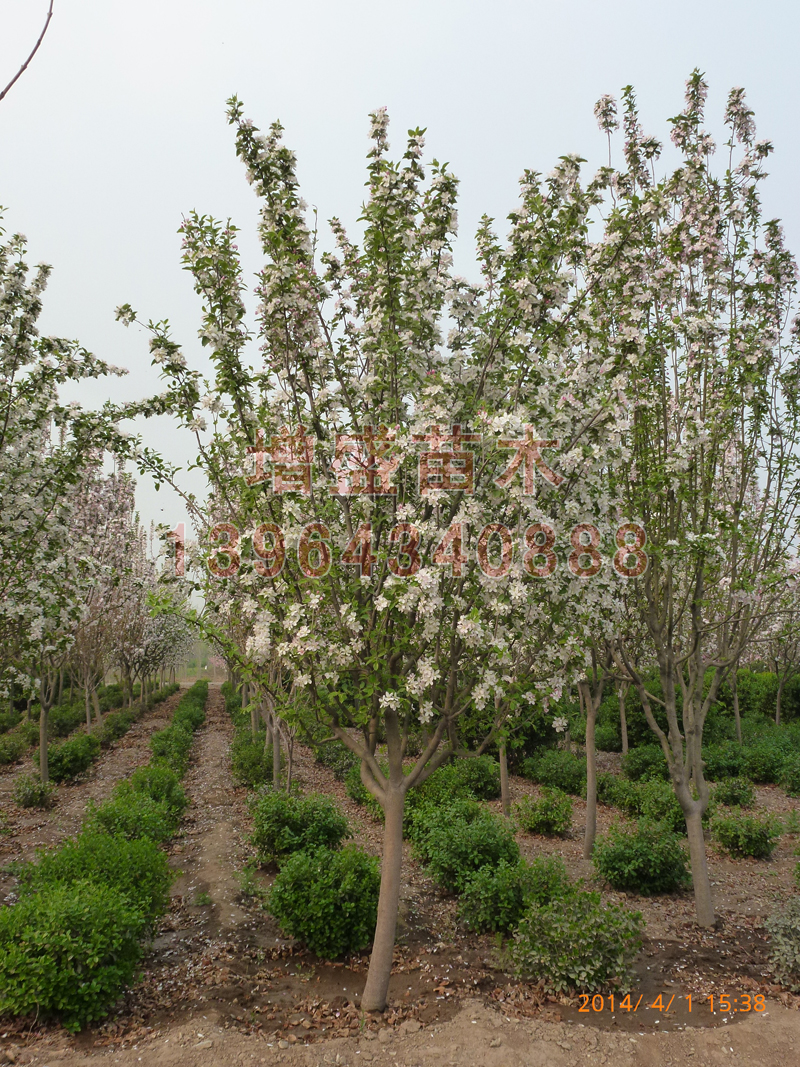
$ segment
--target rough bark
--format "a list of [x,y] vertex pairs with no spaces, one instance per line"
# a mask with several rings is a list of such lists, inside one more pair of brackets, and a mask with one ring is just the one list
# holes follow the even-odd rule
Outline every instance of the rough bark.
[[597,811],[596,806],[596,765],[595,732],[596,713],[597,707],[593,698],[587,692],[585,696],[586,718],[586,738],[585,742],[587,771],[587,786],[586,819],[583,853],[585,859],[590,859],[592,855],[596,836]]

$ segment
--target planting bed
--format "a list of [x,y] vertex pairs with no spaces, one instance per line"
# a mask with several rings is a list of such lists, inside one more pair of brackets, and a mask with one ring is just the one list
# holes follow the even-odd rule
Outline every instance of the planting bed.
[[[357,1007],[369,957],[366,952],[339,963],[322,962],[283,936],[256,896],[243,894],[240,872],[252,855],[247,792],[231,785],[229,747],[233,729],[219,689],[212,689],[183,784],[191,801],[179,830],[167,847],[176,877],[170,912],[160,924],[141,979],[107,1020],[71,1037],[57,1026],[30,1019],[2,1021],[0,1047],[20,1062],[44,1064],[166,1064],[339,1063],[538,1065],[617,1064],[739,1063],[747,1066],[789,1061],[800,1046],[798,999],[769,984],[764,916],[791,892],[797,836],[783,835],[771,860],[734,860],[710,844],[709,860],[720,929],[703,933],[694,925],[691,893],[649,898],[625,896],[603,887],[603,899],[633,906],[644,914],[646,942],[636,965],[635,997],[643,1000],[636,1014],[609,1010],[580,1012],[581,1001],[549,996],[509,976],[500,960],[494,935],[471,935],[458,924],[456,900],[439,891],[408,853],[404,869],[400,926],[388,1010],[383,1016],[362,1016]],[[58,806],[47,814],[12,813],[12,836],[0,839],[2,862],[77,830],[88,798],[105,799],[115,783],[149,758],[148,735],[163,726],[178,695],[143,718],[116,748],[103,755],[84,784],[59,788]],[[345,787],[303,747],[296,748],[296,776],[303,790],[327,793],[347,813],[358,845],[379,855],[382,827],[345,793]],[[562,838],[517,834],[524,856],[559,853],[572,877],[592,879],[592,867],[582,859],[583,801],[575,799],[570,833]],[[766,995],[766,1013],[712,1015],[703,996],[722,993]],[[785,817],[798,803],[777,787],[757,787],[755,805]],[[512,776],[512,800],[542,792],[526,780]],[[598,828],[600,835],[620,813],[599,805]],[[250,893],[271,883],[272,874],[261,871],[251,878]],[[646,1009],[662,993],[662,1006],[675,994],[670,1012]],[[602,754],[602,769],[614,769],[619,757]],[[13,880],[5,874],[0,891],[13,891]],[[694,996],[691,1015],[684,995]]]

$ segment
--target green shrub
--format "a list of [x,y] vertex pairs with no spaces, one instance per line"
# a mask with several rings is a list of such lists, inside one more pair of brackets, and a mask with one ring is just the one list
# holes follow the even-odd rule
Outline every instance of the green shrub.
[[276,878],[269,895],[268,907],[283,932],[304,942],[311,951],[324,958],[333,959],[369,945],[374,933],[380,884],[378,860],[352,845],[337,851],[318,849],[313,852],[297,851],[286,860]]
[[103,721],[97,735],[102,747],[108,747],[127,733],[136,720],[136,715],[132,709],[108,713]]
[[5,712],[0,712],[0,734],[5,733],[19,724],[21,717],[20,711],[12,710]]
[[145,917],[115,888],[88,881],[46,887],[41,892],[22,899],[14,906],[0,909],[0,1011],[18,1015],[57,1015],[69,1030],[75,1031],[88,1022],[103,1016],[133,979],[142,953],[140,937],[146,924]]
[[657,780],[646,780],[638,783],[635,788],[638,795],[638,814],[645,819],[654,823],[662,823],[675,833],[682,835],[686,835],[686,825],[685,818],[679,802],[670,783]]
[[46,809],[51,807],[54,802],[55,786],[51,783],[43,783],[38,775],[23,775],[16,781],[14,789],[14,799],[16,804],[24,808],[35,808]]
[[585,760],[566,750],[546,749],[539,755],[525,760],[523,766],[523,774],[531,780],[542,785],[560,789],[564,792],[579,796],[583,791],[586,779],[586,771]]
[[10,764],[18,761],[24,754],[29,747],[29,743],[21,731],[15,730],[0,736],[0,765]]
[[432,803],[413,808],[408,814],[407,836],[413,844],[415,857],[422,863],[427,863],[428,859],[427,843],[428,835],[436,829],[445,828],[453,822],[471,822],[485,814],[486,810],[479,802],[472,798],[453,799],[442,806]]
[[175,772],[166,766],[157,763],[138,768],[129,779],[130,786],[135,792],[145,794],[155,801],[164,803],[172,819],[179,820],[185,810],[188,802],[185,793]]
[[54,706],[50,711],[48,719],[48,731],[50,737],[65,738],[85,721],[85,710],[82,704],[77,704]]
[[631,965],[641,946],[643,925],[641,914],[617,905],[602,905],[599,893],[577,891],[543,906],[533,905],[521,921],[515,933],[511,952],[515,973],[529,982],[543,980],[546,991],[556,994],[572,990],[592,993],[608,989],[628,991],[635,976]]
[[125,696],[121,685],[117,683],[113,683],[104,687],[98,688],[98,696],[100,711],[104,714],[115,708],[121,708],[124,702]]
[[231,746],[231,767],[234,780],[240,784],[252,789],[260,787],[272,781],[272,764],[273,754],[272,747],[265,748],[267,735],[265,730],[258,731],[254,737],[248,724],[236,730]]
[[720,744],[709,746],[703,750],[704,776],[708,781],[718,781],[728,778],[741,776],[744,766],[744,750],[737,742],[724,742]]
[[571,798],[560,789],[544,787],[540,798],[525,797],[515,807],[515,814],[520,827],[530,833],[546,835],[563,835],[571,829],[573,804]]
[[734,806],[744,808],[750,808],[754,805],[755,795],[753,785],[747,778],[739,777],[732,777],[720,781],[713,789],[712,796],[715,803],[727,806]]
[[762,737],[752,745],[744,748],[743,770],[746,776],[756,783],[776,783],[781,780],[787,753],[785,749],[776,739],[769,737]]
[[664,825],[641,820],[633,830],[612,826],[607,835],[596,842],[592,859],[597,873],[618,890],[646,896],[674,892],[690,882],[686,854],[677,835]]
[[490,756],[485,755],[478,757],[462,757],[440,768],[431,775],[421,787],[420,794],[427,798],[442,797],[446,794],[451,797],[473,796],[478,799],[489,800],[498,798],[500,794],[500,764]]
[[515,864],[503,860],[495,867],[485,866],[473,873],[466,882],[459,903],[459,915],[466,925],[478,932],[498,932],[507,933],[517,926],[523,915],[532,904],[545,905],[568,894],[572,888],[562,860],[557,856],[536,859],[529,865],[522,858]]
[[441,887],[450,892],[460,892],[474,872],[485,866],[496,867],[502,861],[515,865],[519,859],[519,850],[511,826],[499,816],[484,811],[470,822],[455,818],[450,821],[437,821],[424,837],[424,849],[428,873]]
[[747,815],[737,813],[716,818],[711,826],[715,838],[723,849],[732,855],[742,857],[746,856],[763,859],[769,858],[774,850],[781,833],[781,825],[773,816]]
[[357,755],[337,740],[321,744],[315,744],[314,751],[316,761],[332,770],[337,780],[343,780],[350,769],[354,766],[358,767],[360,762]]
[[343,840],[351,835],[347,819],[330,798],[319,794],[298,795],[264,789],[253,798],[251,805],[254,829],[250,839],[257,851],[259,862],[263,864],[279,862],[292,853],[299,851],[311,851],[322,848],[330,850],[338,848]]
[[[62,782],[72,780],[89,769],[100,753],[100,743],[96,736],[89,734],[80,734],[59,744],[48,746],[48,769],[50,779],[55,782]],[[34,762],[38,764],[39,754],[38,748],[33,756]]]
[[150,747],[153,754],[153,762],[158,763],[170,768],[180,777],[184,775],[188,766],[190,752],[193,741],[193,733],[189,727],[173,722],[166,728],[153,734],[150,741]]
[[134,790],[129,782],[122,782],[116,789],[113,797],[99,806],[89,805],[85,825],[92,830],[121,836],[129,840],[146,838],[159,843],[168,840],[174,832],[178,821],[171,813],[166,802],[154,800],[145,793]]
[[650,780],[654,779],[669,780],[668,766],[662,750],[659,745],[644,745],[630,750],[622,759],[623,772],[628,779],[634,781]]
[[765,926],[771,937],[770,966],[777,981],[794,993],[800,992],[800,897],[794,896],[784,904],[765,921]]
[[26,747],[29,747],[39,741],[39,725],[38,720],[30,720],[26,719],[21,722],[14,732],[21,737]]
[[622,746],[619,725],[608,723],[604,724],[598,723],[595,729],[595,746],[597,751],[614,752],[621,752]]
[[790,796],[800,796],[800,754],[796,754],[788,757],[784,761],[780,784]]
[[42,854],[36,863],[20,870],[21,895],[42,892],[55,885],[70,885],[84,881],[111,887],[120,892],[151,923],[168,909],[169,891],[173,876],[166,854],[152,841],[146,838],[134,840],[85,829],[78,837],[68,840],[56,850]]
[[608,806],[620,808],[629,811],[632,804],[638,809],[638,794],[636,785],[629,780],[611,772],[602,772],[597,775],[596,786],[596,798],[598,803]]

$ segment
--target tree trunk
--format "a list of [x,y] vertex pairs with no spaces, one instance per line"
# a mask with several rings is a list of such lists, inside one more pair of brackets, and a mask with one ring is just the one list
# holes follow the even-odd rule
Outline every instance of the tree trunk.
[[732,677],[733,708],[737,741],[741,746],[743,742],[738,691],[738,686],[737,671],[733,670]]
[[376,927],[366,984],[361,1001],[361,1011],[383,1011],[386,1006],[393,957],[399,901],[402,862],[404,793],[395,785],[387,784],[385,805],[385,821],[380,889]]
[[59,672],[59,678],[58,693],[57,702],[60,706],[62,702],[63,693],[64,671],[62,667]]
[[597,819],[596,800],[596,770],[595,727],[597,704],[592,694],[588,693],[588,685],[587,690],[583,695],[583,702],[586,714],[586,733],[585,742],[587,778],[586,819],[583,853],[585,859],[590,859],[592,855],[596,836],[596,823]]
[[293,766],[293,750],[294,738],[290,735],[287,740],[287,765],[286,788],[287,793],[291,791]]
[[699,807],[689,814],[684,813],[686,821],[697,918],[698,925],[705,927],[713,926],[716,920],[713,904],[708,870],[702,822],[702,814]]
[[257,735],[259,726],[259,712],[257,702],[256,704],[255,700],[250,703],[250,720],[252,737],[255,739]]
[[502,741],[499,746],[500,781],[502,809],[505,816],[510,816],[510,794],[508,774],[506,741]]
[[40,780],[45,785],[49,780],[48,755],[48,747],[49,703],[46,692],[46,683],[43,676],[40,683],[40,690],[39,759]]
[[94,686],[91,692],[92,702],[96,721],[98,725],[102,723],[102,719],[98,695],[96,686]]
[[780,725],[781,721],[781,711],[782,695],[786,680],[786,674],[784,673],[781,677],[777,693],[776,702],[776,706],[775,721],[776,725]]
[[280,780],[281,776],[280,767],[281,748],[280,737],[280,721],[277,716],[273,712],[273,728],[272,732],[273,738],[273,779],[272,783],[273,789],[277,790],[280,786]]
[[619,686],[618,694],[620,721],[620,727],[623,757],[629,752],[626,712],[626,699],[628,688],[628,684],[624,683]]
[[90,705],[89,687],[87,684],[84,688],[86,724],[87,732],[91,732],[92,723]]

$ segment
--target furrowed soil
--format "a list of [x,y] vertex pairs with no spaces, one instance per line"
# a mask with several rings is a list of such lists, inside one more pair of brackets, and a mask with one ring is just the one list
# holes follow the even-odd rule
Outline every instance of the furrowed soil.
[[[228,751],[233,730],[219,689],[211,688],[205,726],[198,731],[185,786],[191,802],[178,835],[168,848],[177,875],[170,909],[145,960],[142,978],[104,1023],[72,1037],[56,1026],[33,1020],[0,1020],[0,1062],[76,1065],[162,1065],[168,1067],[286,1063],[314,1067],[368,1063],[421,1067],[460,1065],[570,1067],[587,1064],[666,1067],[689,1064],[767,1065],[800,1062],[800,1000],[769,984],[763,916],[791,892],[797,835],[784,835],[772,861],[733,861],[709,845],[709,863],[720,922],[718,930],[702,931],[694,924],[691,894],[646,899],[605,891],[603,896],[643,911],[647,933],[629,1006],[609,998],[553,998],[505,973],[494,938],[471,935],[458,925],[455,901],[439,892],[408,854],[404,868],[400,925],[387,1013],[362,1015],[358,1005],[369,959],[366,953],[338,964],[321,961],[283,936],[260,902],[274,874],[259,871],[242,882],[242,870],[251,858],[246,792],[232,787]],[[87,799],[107,796],[114,783],[148,758],[147,740],[174,707],[168,702],[143,717],[116,749],[102,756],[86,783],[66,788],[54,812],[32,816],[11,809],[12,837],[0,838],[0,861],[29,854],[33,846],[54,843],[78,828]],[[298,745],[294,772],[303,789],[331,794],[349,815],[356,842],[379,856],[382,827],[346,796],[342,783]],[[591,865],[582,860],[583,803],[576,800],[572,834],[563,840],[518,835],[525,856],[560,853],[573,877],[591,878]],[[785,814],[796,804],[779,789],[759,789],[757,806]],[[535,785],[512,777],[512,799],[537,791]],[[598,808],[598,830],[601,834],[619,813]],[[5,874],[0,889],[13,900],[13,878]],[[731,997],[731,1011],[719,1011],[719,994]],[[619,758],[604,753],[602,769],[612,769]],[[742,1010],[763,995],[764,1011]]]

